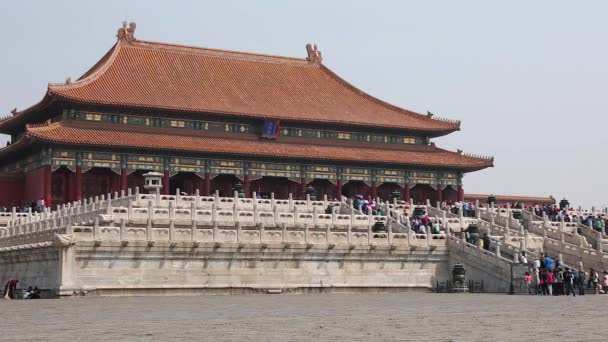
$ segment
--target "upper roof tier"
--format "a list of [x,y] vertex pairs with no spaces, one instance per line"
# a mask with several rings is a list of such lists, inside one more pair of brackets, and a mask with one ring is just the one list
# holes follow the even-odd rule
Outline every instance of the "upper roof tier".
[[[308,58],[293,58],[193,47],[138,40],[134,38],[134,26],[119,30],[118,41],[106,55],[77,81],[58,85],[50,85],[44,101],[50,98],[80,103],[203,113],[216,113],[220,115],[275,119],[381,128],[391,128],[425,132],[432,136],[444,135],[459,129],[461,122],[437,119],[397,107],[369,95],[346,82],[322,64],[320,51],[307,44]],[[10,117],[9,121],[27,112],[27,110]]]

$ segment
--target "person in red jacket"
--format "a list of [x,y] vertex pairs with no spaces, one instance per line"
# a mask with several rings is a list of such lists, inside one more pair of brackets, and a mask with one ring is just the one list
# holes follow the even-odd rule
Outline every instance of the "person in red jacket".
[[548,271],[547,274],[546,286],[547,286],[548,293],[551,297],[553,295],[552,286],[555,280],[553,272]]

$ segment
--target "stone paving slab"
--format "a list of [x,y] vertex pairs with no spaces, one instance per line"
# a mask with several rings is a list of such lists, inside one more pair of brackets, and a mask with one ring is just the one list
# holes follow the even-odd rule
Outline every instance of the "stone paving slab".
[[243,341],[255,342],[260,341],[605,341],[604,317],[608,312],[608,296],[550,297],[494,295],[397,293],[393,294],[250,295],[246,296],[154,297],[98,298],[75,298],[59,300],[0,301],[0,310],[3,314],[0,323],[1,340],[10,341]]

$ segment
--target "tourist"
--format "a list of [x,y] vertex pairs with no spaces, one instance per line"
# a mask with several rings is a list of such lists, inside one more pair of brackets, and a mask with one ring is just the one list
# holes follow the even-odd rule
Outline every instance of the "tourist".
[[586,274],[583,269],[580,269],[578,273],[577,282],[578,289],[579,291],[579,295],[584,295],[584,289]]
[[548,270],[546,273],[546,282],[547,294],[550,296],[554,295],[553,294],[553,284],[555,279],[552,271],[548,269]]
[[482,239],[477,239],[476,244],[479,249],[484,249],[484,240]]
[[552,286],[553,294],[558,296],[563,294],[563,288],[564,290],[563,283],[563,274],[560,268],[554,268],[553,272],[552,272],[554,277],[553,288]]
[[528,264],[527,255],[526,257],[526,252],[524,251],[522,251],[520,255],[519,260],[520,263],[525,265]]
[[547,279],[547,272],[545,268],[541,269],[539,276],[540,292],[543,296],[548,294]]
[[537,258],[535,258],[534,261],[533,266],[537,273],[538,273],[538,272],[541,267],[541,261]]
[[539,271],[539,269],[535,268],[533,271],[535,283],[536,295],[538,295],[542,293]]
[[36,286],[35,286],[32,293],[31,298],[32,299],[40,299],[41,297],[40,291],[38,287]]
[[431,227],[431,233],[434,234],[440,234],[440,226],[438,221],[434,220]]
[[525,272],[524,279],[525,282],[527,286],[529,296],[530,295],[532,295],[532,276],[529,272]]
[[23,294],[23,299],[31,299],[31,298],[33,294],[33,289],[30,285]]
[[599,289],[599,277],[597,272],[592,268],[591,267],[589,281],[593,286],[593,290],[594,289],[596,294],[598,294],[600,293]]
[[489,251],[490,249],[490,242],[491,244],[490,238],[486,232],[483,237],[483,247],[484,249]]
[[17,285],[20,281],[15,279],[11,279],[5,284],[4,297],[6,299],[14,299],[15,297],[15,293]]
[[602,285],[604,293],[608,293],[608,271],[604,271],[603,274]]
[[566,296],[570,295],[571,292],[574,297],[576,296],[573,286],[574,277],[573,273],[570,269],[570,268],[566,267],[565,270],[563,277],[563,281],[565,293]]
[[549,271],[553,271],[554,267],[554,263],[553,259],[552,259],[546,254],[544,255],[546,256],[544,260],[545,263],[544,268],[545,268]]
[[603,230],[603,226],[602,221],[599,216],[595,219],[595,226],[594,224],[595,229],[599,232],[602,232]]

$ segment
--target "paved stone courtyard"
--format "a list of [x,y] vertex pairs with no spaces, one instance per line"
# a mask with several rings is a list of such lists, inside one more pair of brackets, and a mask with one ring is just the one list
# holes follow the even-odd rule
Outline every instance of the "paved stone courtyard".
[[0,301],[2,341],[244,341],[478,341],[606,341],[602,318],[608,313],[608,296],[558,297],[509,296],[505,295],[463,295],[396,293],[389,294],[250,295],[246,296],[156,297],[98,298],[77,298],[61,300]]

